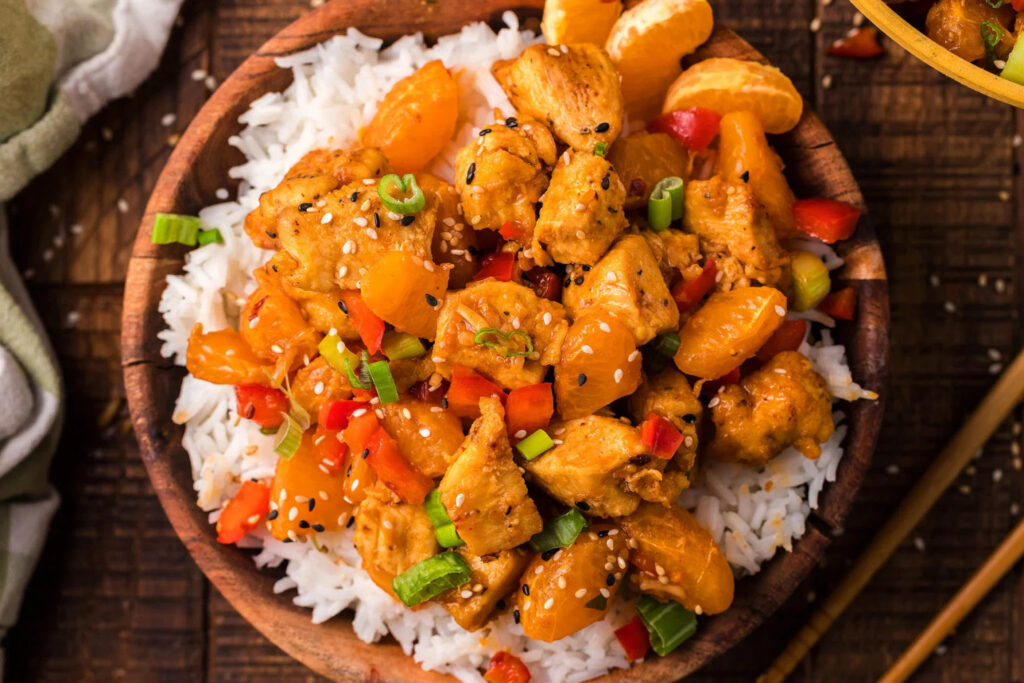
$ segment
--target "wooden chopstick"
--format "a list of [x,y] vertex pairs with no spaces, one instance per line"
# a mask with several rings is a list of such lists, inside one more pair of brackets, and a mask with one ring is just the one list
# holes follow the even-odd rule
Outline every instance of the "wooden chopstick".
[[816,643],[915,527],[962,470],[990,437],[1024,395],[1024,350],[1017,356],[946,447],[921,477],[894,513],[881,528],[841,582],[815,612],[764,674],[758,679],[758,683],[781,683]]
[[910,676],[952,630],[977,604],[1024,554],[1024,520],[1016,527],[985,563],[935,618],[885,675],[879,679],[880,683],[900,683]]

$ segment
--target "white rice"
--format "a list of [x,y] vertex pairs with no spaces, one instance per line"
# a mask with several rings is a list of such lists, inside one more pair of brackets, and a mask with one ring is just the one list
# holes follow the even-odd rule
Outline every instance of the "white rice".
[[[257,205],[259,195],[277,184],[290,166],[309,150],[322,146],[345,147],[357,142],[357,131],[371,119],[378,103],[396,82],[432,59],[440,59],[457,75],[461,109],[456,134],[430,171],[451,182],[455,152],[492,120],[494,107],[511,116],[514,111],[488,70],[494,60],[512,58],[540,38],[519,29],[515,14],[505,13],[506,28],[495,34],[486,24],[473,24],[427,48],[421,35],[408,36],[381,51],[381,41],[352,30],[307,51],[277,60],[281,67],[292,69],[294,81],[285,91],[261,96],[240,119],[246,128],[229,142],[244,153],[247,161],[229,172],[240,181],[237,199],[206,207],[199,213],[204,226],[219,228],[225,244],[199,247],[188,254],[183,275],[170,276],[159,306],[168,328],[160,332],[163,354],[184,366],[188,334],[197,321],[210,331],[236,325],[240,304],[255,285],[250,273],[271,255],[254,247],[242,229],[245,215]],[[309,543],[281,543],[261,528],[239,544],[260,549],[255,559],[259,567],[284,567],[285,576],[274,586],[277,592],[295,591],[294,603],[312,609],[312,621],[319,624],[346,610],[353,610],[353,627],[359,638],[371,643],[390,633],[423,668],[452,674],[463,681],[483,681],[479,672],[495,651],[508,650],[522,658],[537,681],[582,681],[628,665],[612,631],[627,618],[616,604],[607,619],[553,644],[528,640],[507,612],[478,633],[467,633],[437,604],[414,612],[395,602],[360,569],[360,560],[351,543],[351,531],[318,535],[325,554]],[[818,460],[808,460],[791,448],[759,471],[717,462],[709,465],[682,499],[719,543],[738,575],[753,573],[780,548],[788,550],[803,533],[806,517],[826,482],[834,480],[846,427],[839,426]],[[198,504],[214,520],[245,478],[270,479],[276,463],[272,437],[261,434],[255,422],[236,419],[234,389],[187,377],[183,382],[173,418],[185,427],[183,443],[191,462]],[[851,380],[841,346],[832,345],[826,331],[822,343],[802,347],[838,397],[850,400],[867,395]],[[834,254],[820,252],[834,266]]]

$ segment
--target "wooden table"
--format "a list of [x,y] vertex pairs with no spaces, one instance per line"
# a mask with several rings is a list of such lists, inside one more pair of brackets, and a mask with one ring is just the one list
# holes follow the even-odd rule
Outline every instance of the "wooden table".
[[[141,210],[173,143],[209,94],[205,75],[222,80],[257,45],[309,8],[308,0],[187,0],[158,71],[131,97],[115,101],[89,123],[75,147],[12,203],[12,250],[58,351],[68,389],[67,424],[52,476],[64,499],[17,627],[6,641],[9,681],[151,681],[308,680],[316,677],[260,636],[204,580],[173,533],[148,484],[126,417],[118,356],[119,324],[125,267]],[[856,21],[853,8],[840,0],[714,0],[715,12],[788,73],[832,129],[861,184],[883,244],[892,290],[892,379],[888,413],[874,464],[848,523],[818,570],[767,625],[695,678],[747,682],[768,664],[938,450],[991,383],[999,362],[1022,344],[1024,253],[1024,182],[1019,178],[1024,117],[1010,108],[987,100],[933,72],[889,43],[883,59],[859,62],[824,56],[824,48]],[[797,672],[798,681],[871,680],[884,670],[1009,530],[1024,495],[1019,412],[1008,422],[917,531]],[[1021,681],[1024,677],[1024,583],[1019,566],[979,607],[919,673],[919,681]]]

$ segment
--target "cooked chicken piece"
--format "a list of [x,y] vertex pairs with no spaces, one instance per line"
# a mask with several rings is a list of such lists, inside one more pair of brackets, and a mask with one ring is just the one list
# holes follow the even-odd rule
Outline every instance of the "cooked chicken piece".
[[480,401],[481,417],[476,420],[439,486],[441,500],[468,550],[477,555],[485,555],[516,547],[526,542],[543,528],[543,522],[528,492],[519,469],[514,460],[506,431],[503,406],[498,398],[487,398]]
[[431,257],[431,246],[437,213],[437,204],[433,194],[426,194],[426,206],[415,215],[403,216],[390,212],[383,205],[375,186],[356,182],[330,192],[323,197],[324,204],[303,205],[303,210],[293,207],[284,209],[279,219],[288,225],[278,235],[281,248],[295,259],[299,265],[286,277],[292,286],[323,292],[331,292],[338,288],[355,289],[366,268],[382,255],[397,251],[409,253],[428,261]]
[[281,288],[298,305],[311,327],[325,335],[332,331],[345,341],[358,341],[360,337],[355,327],[347,315],[343,312],[340,304],[342,290],[338,288],[325,292],[302,289],[291,284],[289,277],[298,268],[298,262],[286,252],[276,252],[262,268],[255,271],[254,275],[259,283],[270,282]]
[[596,145],[602,142],[610,146],[622,130],[623,105],[619,74],[605,52],[594,44],[582,44],[551,46],[540,44],[529,47],[516,59],[495,62],[491,70],[517,111],[546,122],[561,141],[581,152],[593,153]]
[[709,533],[703,529],[691,514],[677,505],[666,506],[644,503],[632,514],[616,521],[630,539],[633,550],[629,561],[640,571],[633,576],[641,591],[662,599],[674,600],[690,610],[698,613],[715,614],[725,611],[731,604],[734,596],[734,578],[727,560]]
[[815,459],[821,454],[820,444],[828,440],[834,429],[831,407],[831,397],[824,379],[816,373],[809,360],[799,353],[790,351],[780,353],[761,368],[744,377],[739,384],[728,385],[718,392],[711,414],[716,431],[707,453],[718,460],[743,462],[752,465],[762,465],[791,445],[808,458]]
[[[532,289],[516,283],[488,279],[470,284],[463,290],[449,293],[438,318],[438,329],[432,353],[438,372],[447,377],[451,376],[452,364],[460,364],[481,372],[507,390],[542,382],[548,367],[559,362],[561,344],[569,328],[562,305],[537,296]],[[502,347],[497,349],[475,341],[476,333],[487,328],[500,331],[501,335],[490,332],[481,340]],[[527,355],[504,355],[510,353],[525,354],[531,344],[533,350]]]
[[392,579],[417,563],[434,555],[438,549],[433,526],[423,506],[401,503],[395,495],[381,483],[377,483],[366,491],[366,497],[357,509],[353,542],[362,560],[362,567],[376,584],[397,599],[392,587]]
[[433,261],[437,264],[451,263],[453,267],[449,273],[448,288],[453,289],[460,289],[470,282],[478,269],[477,257],[478,253],[475,231],[466,224],[459,210],[459,196],[453,186],[430,174],[422,174],[417,176],[422,191],[433,193],[437,201],[438,213],[432,244]]
[[[472,572],[471,581],[463,586],[452,589],[438,597],[438,601],[452,616],[461,627],[470,631],[476,631],[486,625],[497,603],[517,587],[519,579],[532,558],[532,553],[520,548],[505,550],[483,557],[473,554],[465,546],[456,550],[468,564]],[[463,591],[470,591],[470,597],[462,597]]]
[[561,443],[534,460],[524,462],[529,478],[552,496],[566,505],[575,506],[591,515],[600,517],[621,516],[631,513],[639,503],[641,491],[661,497],[659,481],[667,461],[650,457],[641,439],[639,430],[620,420],[610,417],[596,415],[574,420],[552,423],[548,431]]
[[628,224],[623,209],[625,189],[617,174],[605,159],[590,152],[576,152],[567,150],[561,157],[553,172],[534,231],[531,256],[538,265],[551,265],[551,258],[561,263],[595,264]]
[[455,186],[462,203],[464,221],[477,230],[499,230],[506,223],[512,223],[523,236],[521,242],[524,246],[530,244],[536,218],[536,204],[549,183],[546,169],[555,163],[557,153],[553,137],[544,125],[526,118],[508,118],[507,124],[495,123],[489,128],[490,132],[480,136],[458,152],[455,168]]
[[380,405],[383,415],[381,424],[396,440],[401,454],[428,477],[435,478],[443,476],[448,466],[464,439],[461,420],[447,411],[434,412],[430,404],[410,398],[403,398],[397,402]]
[[699,275],[702,269],[700,262],[702,256],[699,245],[699,239],[696,235],[673,229],[667,229],[662,231],[644,230],[641,234],[646,240],[667,282],[675,278],[678,273],[682,273],[683,279],[691,280]]
[[779,246],[774,230],[763,209],[754,197],[750,188],[747,184],[725,182],[718,175],[707,180],[692,180],[685,188],[684,226],[687,230],[699,236],[701,250],[705,255],[715,259],[719,272],[724,274],[716,286],[720,291],[748,285],[753,281],[766,285],[775,285],[783,281],[789,266],[789,255]]
[[651,413],[659,414],[673,424],[683,435],[683,441],[676,453],[674,462],[680,471],[688,475],[694,466],[698,444],[698,429],[703,409],[702,405],[692,390],[685,376],[673,368],[669,368],[657,375],[647,377],[645,381],[629,400],[630,411],[635,421],[639,424]]
[[625,208],[628,210],[646,208],[651,193],[655,185],[664,178],[675,176],[686,180],[690,175],[691,158],[684,147],[672,137],[663,133],[651,133],[641,130],[617,140],[608,153],[607,159],[614,166],[626,188]]
[[654,257],[645,239],[638,235],[626,235],[619,240],[589,272],[579,269],[570,274],[570,281],[563,294],[563,302],[569,315],[574,318],[589,308],[596,307],[613,315],[630,328],[640,346],[653,339],[658,333],[678,329],[679,314]]
[[349,153],[339,150],[317,149],[308,153],[285,174],[285,179],[277,186],[261,195],[258,207],[245,218],[245,231],[257,246],[266,249],[280,248],[279,234],[293,224],[291,219],[282,216],[286,209],[295,209],[304,204],[314,205],[329,192],[342,185],[369,178],[378,178],[389,172],[386,159],[377,148],[365,148]]
[[282,289],[266,281],[250,294],[240,314],[241,323],[239,332],[242,338],[260,359],[274,364],[274,380],[283,382],[287,373],[300,367],[316,354],[321,335],[310,327],[298,306]]
[[[397,359],[389,361],[389,366],[398,392],[403,393],[407,391],[416,383],[429,380],[435,373],[435,366],[433,361],[428,355],[419,358],[407,359]],[[440,385],[440,377],[437,384]]]
[[334,370],[323,357],[319,356],[297,370],[290,383],[293,399],[312,416],[316,416],[323,405],[332,401],[352,398],[352,390],[345,375]]

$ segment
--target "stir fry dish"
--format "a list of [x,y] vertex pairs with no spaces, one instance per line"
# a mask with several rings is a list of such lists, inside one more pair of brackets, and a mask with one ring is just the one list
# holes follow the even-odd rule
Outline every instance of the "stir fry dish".
[[[705,0],[648,0],[600,25],[566,22],[561,2],[544,15],[549,44],[535,44],[490,69],[515,111],[497,112],[456,155],[452,184],[424,170],[454,135],[458,113],[457,76],[438,60],[427,63],[391,88],[355,145],[306,153],[245,219],[245,234],[268,255],[232,327],[212,331],[197,323],[187,343],[187,369],[196,379],[234,387],[238,417],[276,435],[277,468],[272,477],[244,481],[215,523],[218,541],[233,544],[260,527],[283,543],[318,543],[318,534],[348,530],[364,571],[384,591],[413,611],[430,602],[443,606],[462,629],[475,632],[509,611],[528,638],[555,642],[605,618],[616,599],[634,603],[637,616],[616,632],[629,660],[670,652],[695,633],[699,616],[725,612],[734,599],[734,573],[714,539],[677,500],[710,460],[760,467],[791,447],[813,460],[834,431],[830,386],[802,352],[811,319],[855,317],[856,291],[834,287],[818,246],[850,238],[861,212],[828,198],[796,198],[766,135],[790,131],[802,116],[802,100],[784,74],[760,63],[721,58],[704,60],[680,73],[679,60],[711,34],[711,11]],[[220,235],[186,216],[160,216],[154,227],[154,242],[216,242]],[[510,653],[499,653],[487,680],[525,680],[526,666]],[[673,31],[673,51],[651,50],[664,30]]]

